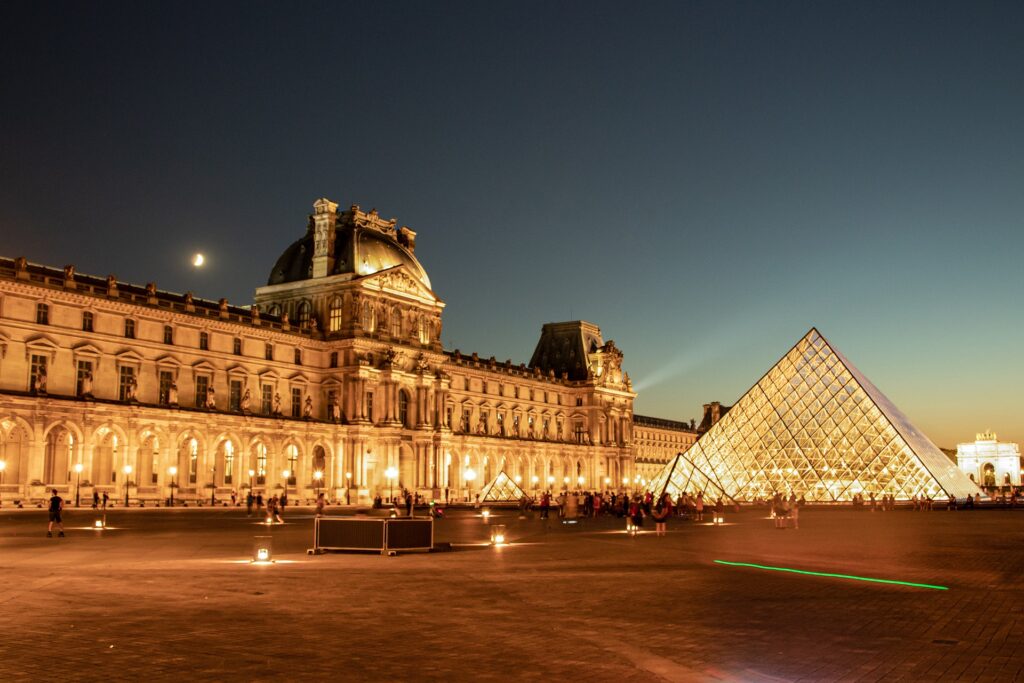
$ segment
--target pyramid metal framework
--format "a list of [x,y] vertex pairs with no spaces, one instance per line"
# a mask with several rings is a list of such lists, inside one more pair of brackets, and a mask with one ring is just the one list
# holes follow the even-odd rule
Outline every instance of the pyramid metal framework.
[[725,490],[739,500],[763,499],[779,492],[821,502],[849,501],[857,494],[891,495],[905,500],[915,496],[943,497],[951,495],[961,498],[980,492],[978,488],[922,433],[886,397],[813,327],[810,331],[686,452],[688,461],[696,463]]
[[481,502],[517,502],[527,494],[502,470],[495,478],[482,489],[480,497]]
[[649,488],[656,501],[666,491],[675,502],[683,492],[694,496],[698,493],[704,493],[705,499],[712,501],[720,497],[727,501],[735,502],[733,498],[721,485],[709,471],[701,468],[682,453],[678,453],[651,481]]

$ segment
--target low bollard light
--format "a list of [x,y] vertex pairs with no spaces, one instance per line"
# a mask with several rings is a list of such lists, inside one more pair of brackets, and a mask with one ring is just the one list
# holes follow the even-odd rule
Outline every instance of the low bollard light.
[[489,521],[490,513],[489,509],[486,508],[482,510],[481,515],[483,519],[485,522]]
[[94,528],[100,530],[106,527],[105,518],[97,518],[94,523]]
[[272,552],[272,537],[268,536],[258,536],[254,537],[253,556],[251,562],[255,564],[268,564],[273,563]]
[[492,545],[502,545],[506,543],[506,525],[494,525],[491,529],[490,539]]

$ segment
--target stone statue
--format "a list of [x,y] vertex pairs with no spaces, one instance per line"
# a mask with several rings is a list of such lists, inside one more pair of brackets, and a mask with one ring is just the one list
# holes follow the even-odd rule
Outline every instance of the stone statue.
[[330,420],[335,422],[339,422],[341,417],[340,412],[340,407],[337,403],[332,401],[328,406],[328,412]]
[[93,398],[93,378],[91,370],[87,370],[82,378],[80,396],[87,398]]
[[157,292],[156,288],[156,284],[153,282],[149,282],[146,286],[147,295],[150,297],[155,297]]
[[416,367],[419,374],[423,374],[429,370],[429,363],[427,359],[421,352],[417,357],[416,362]]
[[272,414],[276,416],[281,415],[281,398],[279,393],[275,393],[273,400],[272,407]]
[[137,378],[133,375],[128,378],[126,383],[125,394],[125,400],[128,402],[132,402],[136,401],[137,385]]
[[260,310],[259,306],[254,304],[250,309],[251,313],[251,317],[253,322],[258,322],[260,319]]
[[312,333],[316,334],[319,330],[319,326],[317,318],[315,316],[311,316],[309,322],[309,326]]
[[63,270],[64,276],[65,281],[69,283],[74,282],[75,278],[75,265],[66,265]]
[[118,290],[117,281],[115,275],[108,275],[106,279],[107,287],[107,294],[110,296],[116,295]]
[[216,409],[215,396],[215,389],[211,386],[207,388],[206,397],[205,407],[208,409]]
[[310,419],[312,416],[313,407],[311,398],[308,394],[305,399],[303,411],[303,417],[306,419]]
[[245,391],[240,403],[240,408],[243,413],[248,413],[250,408],[251,402],[251,394],[248,388]]
[[168,404],[174,406],[178,406],[178,389],[176,383],[172,382],[168,388],[167,397]]
[[37,375],[35,377],[35,382],[34,391],[39,394],[47,394],[47,373],[45,368],[40,368]]

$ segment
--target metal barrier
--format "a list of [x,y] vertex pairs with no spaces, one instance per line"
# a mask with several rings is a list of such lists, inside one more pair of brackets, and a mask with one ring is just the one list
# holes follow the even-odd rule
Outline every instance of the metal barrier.
[[315,519],[313,552],[320,552],[329,550],[348,551],[377,551],[383,553],[402,551],[428,551],[433,549],[433,518],[383,518],[361,517],[319,517]]

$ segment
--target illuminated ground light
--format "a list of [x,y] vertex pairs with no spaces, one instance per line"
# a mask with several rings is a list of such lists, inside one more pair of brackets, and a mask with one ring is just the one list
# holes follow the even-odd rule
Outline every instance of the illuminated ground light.
[[870,577],[866,577],[834,573],[819,572],[789,568],[769,566],[751,563],[733,562],[721,560],[713,560],[717,564],[741,567],[745,567],[805,575],[853,580],[868,582],[905,586],[938,590],[948,590],[948,587],[936,585]]

